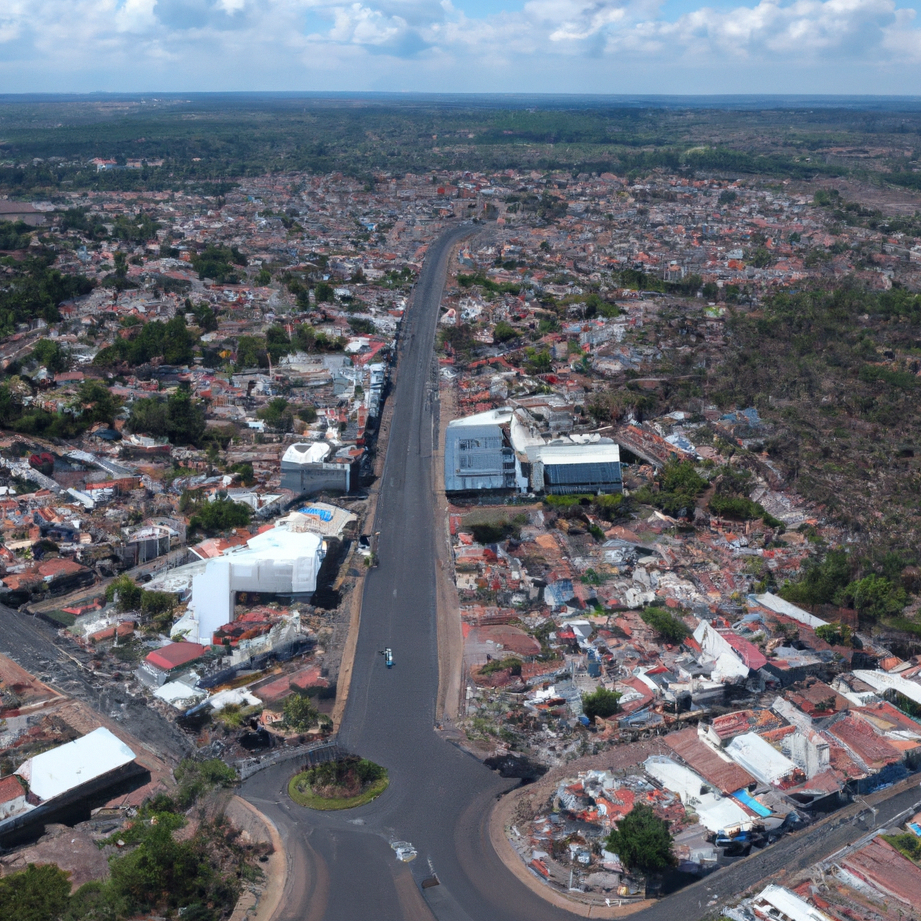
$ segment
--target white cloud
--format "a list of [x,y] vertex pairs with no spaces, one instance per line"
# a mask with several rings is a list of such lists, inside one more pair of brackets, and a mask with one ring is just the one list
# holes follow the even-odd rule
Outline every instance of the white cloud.
[[359,0],[331,3],[320,0],[3,0],[0,4],[0,79],[6,91],[122,89],[410,89],[440,91],[634,92],[792,91],[888,92],[921,93],[921,30],[908,0],[765,0],[719,9],[703,5],[671,22],[662,15],[660,0],[536,0],[476,17],[463,12],[463,0]]

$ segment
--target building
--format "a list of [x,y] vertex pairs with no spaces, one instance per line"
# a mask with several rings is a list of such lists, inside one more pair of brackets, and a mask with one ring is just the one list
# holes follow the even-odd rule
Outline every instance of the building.
[[444,464],[446,492],[511,491],[557,494],[621,492],[623,488],[619,446],[611,440],[594,435],[562,435],[553,428],[554,413],[542,423],[527,409],[520,406],[492,410],[452,421],[446,430]]
[[786,888],[771,884],[751,900],[750,905],[756,917],[770,921],[832,921],[829,915],[813,906]]
[[0,811],[0,837],[4,837],[24,826],[45,824],[57,820],[62,811],[77,805],[89,807],[91,798],[129,779],[147,773],[135,761],[135,754],[130,747],[106,728],[100,727],[78,739],[32,757],[25,761],[13,775],[0,781],[0,795],[3,799]]
[[464,492],[512,490],[521,484],[516,474],[516,457],[509,440],[508,427],[513,411],[505,409],[489,411],[453,421],[448,425],[445,437],[444,470],[445,476],[445,488],[447,492]]
[[210,560],[192,578],[192,595],[189,610],[172,628],[172,634],[208,645],[212,644],[214,633],[221,627],[234,621],[236,593],[246,591],[279,595],[306,601],[314,594],[321,566],[326,554],[326,543],[320,535],[310,529],[314,525],[294,518],[280,520],[275,526],[249,539],[245,545],[231,548],[221,556]]
[[531,468],[530,482],[534,492],[561,495],[579,493],[591,494],[621,492],[623,488],[619,446],[612,441],[604,440],[597,443],[556,443],[530,448],[527,453]]
[[207,650],[208,646],[192,642],[174,642],[151,652],[145,657],[137,672],[139,678],[145,685],[158,687],[173,679],[178,671],[201,658]]
[[295,495],[309,495],[324,491],[348,493],[352,484],[352,463],[327,462],[333,447],[324,441],[314,443],[297,443],[290,445],[283,455],[281,463],[281,489],[291,490]]

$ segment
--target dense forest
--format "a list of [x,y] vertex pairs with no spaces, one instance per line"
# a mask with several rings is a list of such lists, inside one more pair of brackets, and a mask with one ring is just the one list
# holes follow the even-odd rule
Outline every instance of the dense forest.
[[[895,185],[921,189],[921,173],[916,171],[921,128],[921,112],[909,105],[869,112],[845,108],[778,108],[753,102],[750,109],[629,104],[615,98],[522,97],[514,101],[442,96],[364,97],[194,94],[188,97],[97,99],[0,101],[0,189],[15,195],[60,187],[107,189],[176,188],[192,183],[198,190],[217,194],[240,176],[289,171],[342,172],[373,182],[375,172],[423,172],[433,169],[549,169],[643,175],[658,167],[693,174],[715,171],[803,179],[826,175],[878,176]],[[850,159],[846,150],[871,144],[878,148],[898,146],[898,153]],[[112,159],[119,168],[131,161],[139,168],[97,171],[92,158]]]

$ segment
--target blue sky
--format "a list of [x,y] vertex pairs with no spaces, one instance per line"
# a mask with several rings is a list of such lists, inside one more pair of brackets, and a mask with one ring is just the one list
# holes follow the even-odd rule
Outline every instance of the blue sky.
[[314,0],[1,0],[0,5],[0,85],[4,92],[173,91],[229,91],[246,90],[594,93],[816,93],[921,95],[921,0],[717,0],[704,4],[688,0],[346,0],[335,4]]

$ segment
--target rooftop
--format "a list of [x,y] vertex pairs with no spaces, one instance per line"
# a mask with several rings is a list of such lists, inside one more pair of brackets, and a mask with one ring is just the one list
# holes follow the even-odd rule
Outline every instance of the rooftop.
[[30,758],[15,772],[28,783],[31,792],[43,801],[47,801],[133,762],[135,754],[128,746],[106,728],[100,727],[79,739]]

